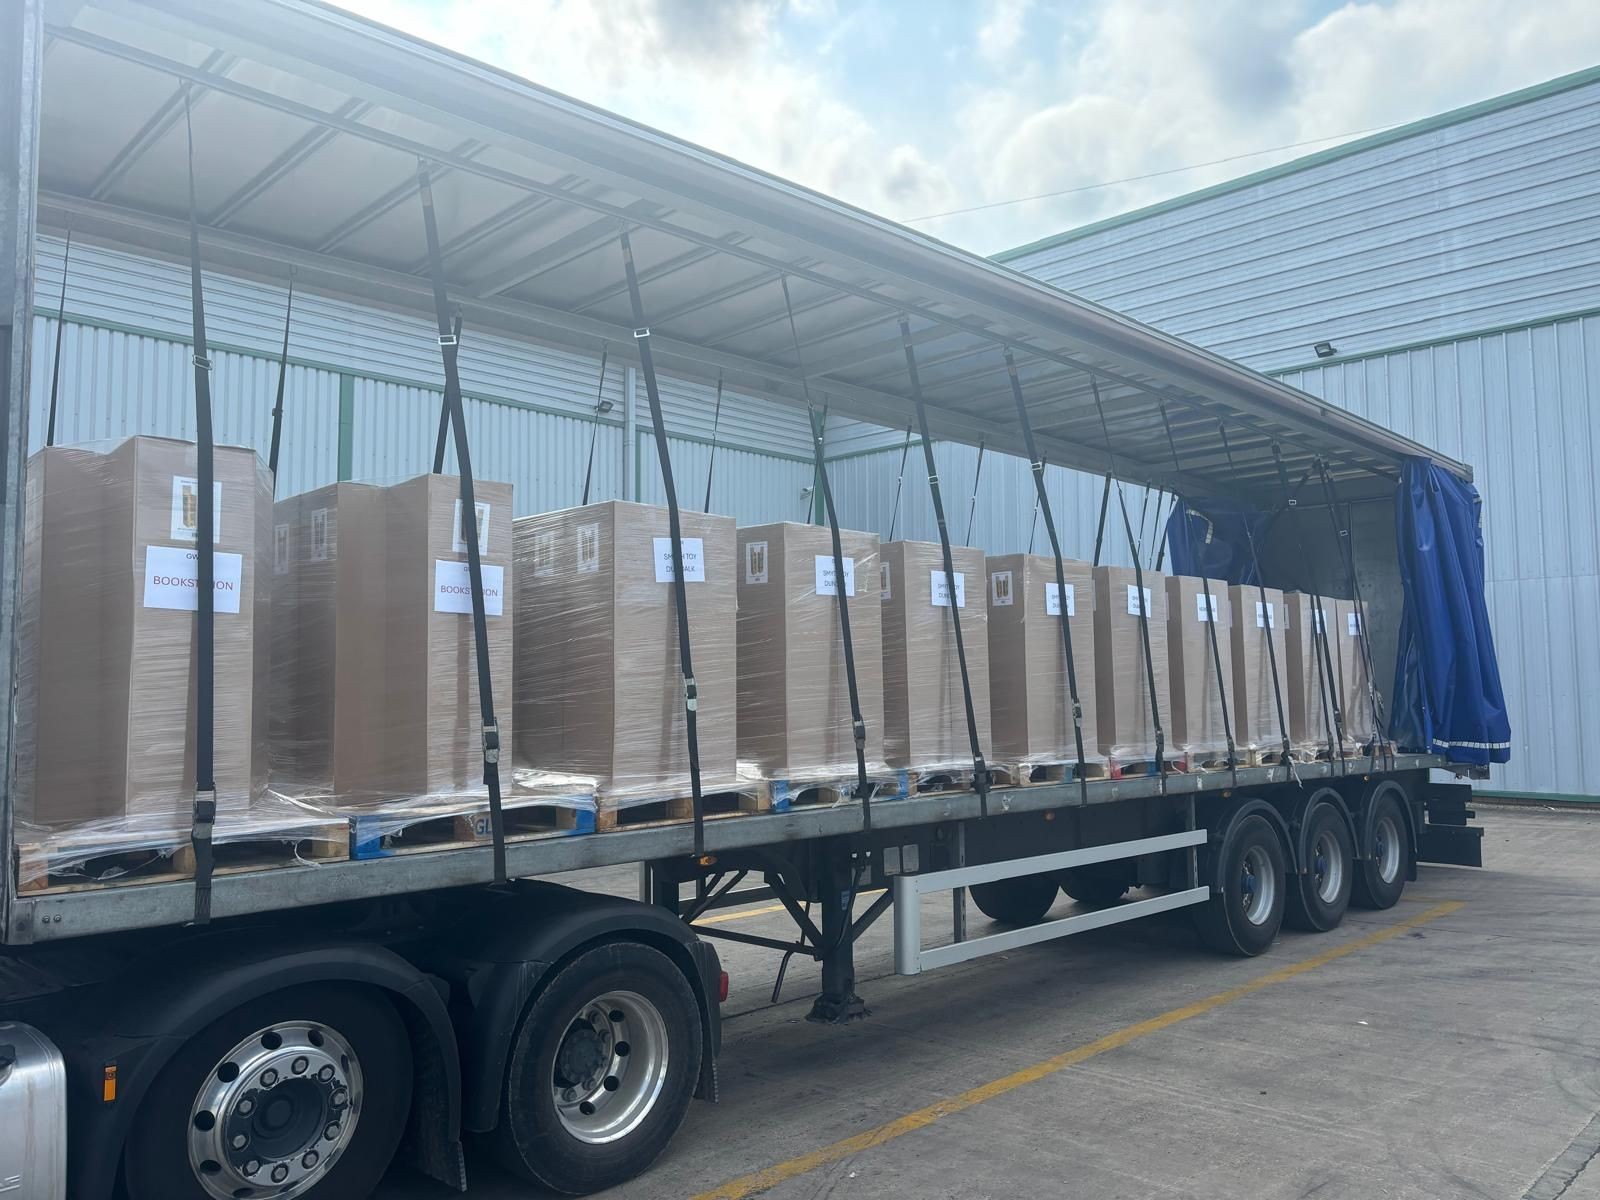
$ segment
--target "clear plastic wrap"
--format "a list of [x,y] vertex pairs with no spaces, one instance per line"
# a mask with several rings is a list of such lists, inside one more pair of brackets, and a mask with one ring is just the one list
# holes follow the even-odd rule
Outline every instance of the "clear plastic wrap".
[[[627,502],[611,501],[518,519],[512,529],[518,606],[515,656],[516,760],[519,768],[594,778],[601,812],[687,796],[691,793],[667,509]],[[740,789],[736,760],[736,532],[732,518],[684,511],[681,518],[690,637],[698,694],[697,720],[702,786],[705,793]]]
[[[737,569],[738,758],[741,772],[765,779],[810,783],[856,779],[856,762],[851,710],[839,618],[831,533],[826,526],[779,523],[738,529]],[[879,598],[879,540],[876,534],[840,531],[858,693],[866,736],[865,757],[869,775],[888,775],[884,746],[882,607]]]
[[[879,584],[882,603],[884,684],[884,750],[890,766],[926,772],[971,770],[973,764],[958,657],[948,608],[952,600],[945,577],[941,546],[931,543],[896,541],[882,546]],[[986,758],[992,758],[985,562],[983,551],[968,547],[952,547],[956,595],[979,741]]]
[[[1232,629],[1235,611],[1224,583],[1176,575],[1166,579],[1169,616],[1167,635],[1171,696],[1170,739],[1174,753],[1186,756],[1194,767],[1226,762],[1227,732],[1225,728],[1223,692],[1218,683],[1217,663],[1220,659],[1223,682],[1232,689]],[[1216,654],[1212,648],[1210,622],[1215,622]]]
[[[1279,720],[1278,697],[1281,692],[1286,716],[1289,696],[1285,671],[1287,650],[1283,592],[1273,588],[1262,589],[1254,585],[1232,585],[1227,591],[1236,618],[1233,625],[1233,689],[1230,699],[1234,709],[1234,734],[1237,748],[1249,751],[1281,751],[1283,736]],[[1273,663],[1277,668],[1278,687],[1274,686]],[[1268,648],[1267,638],[1272,638],[1272,650]]]
[[1155,715],[1152,710],[1148,674],[1154,673],[1157,710],[1165,727],[1171,708],[1167,641],[1168,619],[1167,575],[1149,570],[1142,571],[1143,603],[1148,622],[1151,673],[1147,673],[1144,637],[1140,620],[1141,597],[1134,568],[1104,566],[1094,567],[1097,723],[1102,752],[1111,759],[1129,763],[1155,759]]
[[[1286,615],[1286,699],[1291,743],[1298,751],[1313,752],[1326,747],[1334,740],[1332,699],[1338,678],[1329,679],[1320,647],[1322,638],[1333,634],[1335,619],[1334,601],[1323,598],[1318,606],[1307,593],[1289,592],[1284,595]],[[1330,642],[1328,658],[1337,663],[1336,651]]]
[[1334,635],[1332,639],[1337,675],[1340,681],[1342,711],[1347,739],[1359,746],[1364,746],[1377,736],[1365,657],[1360,636],[1359,623],[1362,614],[1358,613],[1352,600],[1334,600]]
[[[1060,618],[1061,606],[1053,556],[1013,554],[987,558],[990,691],[995,760],[1024,772],[1038,766],[1078,761]],[[1086,762],[1102,763],[1096,723],[1095,602],[1092,569],[1087,563],[1063,560],[1067,617],[1070,629]]]

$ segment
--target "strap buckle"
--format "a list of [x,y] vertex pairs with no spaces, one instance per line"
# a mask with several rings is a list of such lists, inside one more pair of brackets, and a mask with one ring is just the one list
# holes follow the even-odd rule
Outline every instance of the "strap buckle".
[[442,334],[437,336],[437,343],[441,349],[445,348],[458,346],[460,340],[452,333]]
[[197,353],[191,356],[192,363],[195,367],[200,368],[209,372],[213,370],[213,360],[209,357],[200,355]]
[[191,836],[194,842],[211,842],[216,814],[216,792],[214,788],[207,791],[196,791],[194,803]]
[[686,676],[684,680],[685,703],[687,711],[693,712],[697,711],[698,701],[698,692],[696,680],[691,676]]
[[650,327],[645,327],[635,328],[632,332],[632,336],[636,339],[641,339],[648,338],[651,334]]
[[486,723],[483,728],[482,735],[484,763],[489,764],[497,764],[499,760],[500,750],[499,728],[497,723]]

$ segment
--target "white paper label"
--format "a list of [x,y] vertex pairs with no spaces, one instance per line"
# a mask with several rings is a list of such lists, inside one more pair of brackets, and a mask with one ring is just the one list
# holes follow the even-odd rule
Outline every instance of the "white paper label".
[[327,561],[334,548],[333,543],[337,532],[331,527],[329,508],[312,510],[310,519],[311,533],[308,555],[309,561],[320,562]]
[[1360,616],[1356,612],[1347,613],[1347,629],[1349,637],[1358,637],[1360,633]]
[[[815,556],[816,594],[832,596],[837,594],[834,559],[831,555],[825,556]],[[845,577],[846,597],[855,596],[855,574],[853,558],[842,558]]]
[[556,573],[557,538],[555,530],[544,530],[534,534],[532,554],[533,574],[537,577],[553,577]]
[[883,601],[892,600],[891,569],[889,561],[880,561],[880,596]]
[[998,607],[1011,606],[1013,602],[1013,592],[1012,588],[1013,578],[1011,571],[991,572],[991,593],[990,600],[991,606]]
[[1312,609],[1313,631],[1326,637],[1326,615],[1324,611],[1320,609]]
[[[942,569],[931,570],[931,585],[932,605],[938,607],[950,607],[950,598],[946,575]],[[954,580],[956,605],[958,609],[965,607],[964,586],[964,574],[960,572],[952,572]]]
[[597,522],[576,527],[576,570],[580,573],[593,573],[598,571],[600,560],[600,540],[599,525]]
[[[434,610],[438,612],[465,614],[472,614],[472,592],[469,565],[465,562],[450,560],[435,560]],[[497,617],[503,615],[504,587],[504,575],[503,566],[483,564],[481,568],[486,616]]]
[[[475,500],[476,524],[480,553],[487,553],[489,549],[489,524],[492,504]],[[462,504],[459,498],[455,501],[453,533],[453,550],[458,553],[467,553],[467,546],[462,521]]]
[[[1046,584],[1046,615],[1059,617],[1061,615],[1059,590],[1056,583],[1051,582]],[[1076,617],[1075,602],[1075,584],[1066,584],[1067,617]]]
[[284,575],[289,572],[290,560],[290,526],[286,524],[279,524],[274,526],[274,575]]
[[[196,542],[198,534],[198,480],[191,477],[180,477],[174,476],[172,486],[170,536],[173,541]],[[220,481],[213,481],[213,543],[219,541],[221,534],[222,500],[222,486]]]
[[1271,602],[1264,603],[1258,600],[1255,604],[1256,624],[1258,628],[1276,628],[1274,606]]
[[745,546],[745,581],[747,585],[757,585],[766,584],[769,580],[768,553],[768,541],[748,541]]
[[[684,567],[684,582],[704,582],[706,578],[703,544],[703,539],[684,537],[681,541],[681,551]],[[656,537],[654,543],[655,581],[659,583],[669,583],[675,581],[671,537]]]
[[1195,596],[1197,621],[1203,623],[1217,621],[1217,596],[1213,594],[1200,593]]
[[[1142,589],[1134,585],[1127,585],[1127,611],[1129,615],[1153,617],[1152,593],[1150,588],[1146,587]],[[1143,602],[1141,607],[1140,598],[1141,589]]]
[[[198,551],[192,549],[151,545],[146,548],[143,606],[150,608],[199,611]],[[241,610],[242,554],[213,551],[214,612],[238,614]]]

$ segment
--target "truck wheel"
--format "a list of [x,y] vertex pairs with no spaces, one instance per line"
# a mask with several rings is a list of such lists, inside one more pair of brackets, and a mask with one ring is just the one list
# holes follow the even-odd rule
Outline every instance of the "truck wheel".
[[684,1119],[701,1070],[703,1039],[698,1001],[683,973],[660,951],[635,943],[613,943],[585,951],[559,972],[528,1008],[512,1044],[495,1143],[498,1155],[509,1169],[546,1189],[570,1195],[584,1195],[615,1186],[644,1171],[664,1149]]
[[1119,902],[1126,893],[1130,885],[1124,874],[1112,874],[1101,868],[1067,868],[1056,875],[1061,891],[1073,900],[1086,906],[1095,908],[1108,907]]
[[190,1039],[160,1073],[135,1118],[127,1144],[125,1168],[129,1200],[231,1200],[238,1197],[335,1199],[366,1197],[376,1187],[395,1152],[409,1112],[412,1083],[411,1052],[405,1026],[387,999],[369,989],[331,984],[289,988],[242,1005]]
[[1039,923],[1054,904],[1057,892],[1056,879],[1050,875],[1031,875],[973,885],[967,888],[973,902],[984,915],[1002,924],[1024,926]]
[[1285,921],[1293,928],[1315,932],[1330,931],[1341,922],[1349,904],[1355,870],[1353,843],[1344,817],[1333,804],[1323,802],[1315,805],[1307,817],[1306,836],[1309,857],[1306,873],[1293,875],[1289,881]]
[[1248,815],[1233,825],[1218,852],[1220,891],[1196,909],[1196,923],[1202,939],[1214,950],[1228,955],[1253,956],[1268,950],[1280,927],[1285,904],[1286,856],[1275,828],[1261,815]]
[[1407,866],[1411,855],[1410,839],[1397,788],[1381,788],[1374,797],[1371,820],[1372,854],[1358,865],[1353,881],[1352,902],[1363,908],[1388,909],[1397,903],[1405,887]]

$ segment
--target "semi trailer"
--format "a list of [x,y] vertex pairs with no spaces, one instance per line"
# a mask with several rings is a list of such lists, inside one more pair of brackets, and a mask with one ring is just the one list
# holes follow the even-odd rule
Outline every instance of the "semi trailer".
[[[1227,955],[1267,952],[1283,922],[1330,931],[1351,904],[1392,907],[1423,862],[1482,865],[1467,783],[1506,751],[1481,585],[1469,467],[1238,365],[901,226],[311,0],[16,0],[2,12],[0,419],[5,439],[0,615],[6,778],[0,830],[0,1193],[55,1200],[365,1196],[396,1160],[464,1191],[464,1139],[481,1134],[513,1171],[556,1192],[586,1195],[645,1171],[697,1100],[717,1100],[723,939],[816,959],[822,982],[810,1015],[822,1025],[865,1017],[852,951],[875,921],[892,922],[895,971],[906,975],[1177,909],[1191,910],[1199,938]],[[653,434],[670,507],[677,508],[655,372],[726,382],[774,403],[919,433],[951,594],[956,593],[932,444],[958,441],[1025,458],[1057,573],[1064,553],[1059,527],[1123,526],[1136,573],[1155,569],[1126,509],[1125,484],[1168,499],[1173,569],[1248,588],[1290,589],[1352,601],[1374,723],[1357,739],[1329,712],[1320,750],[1230,751],[1202,769],[1160,742],[1143,770],[1092,772],[1080,744],[1053,771],[1009,771],[974,751],[952,786],[877,791],[862,774],[834,801],[709,819],[697,780],[683,819],[533,838],[506,834],[497,791],[482,841],[417,853],[232,868],[216,855],[228,833],[199,782],[188,866],[153,878],[38,888],[20,877],[13,718],[25,468],[45,399],[29,388],[39,240],[71,231],[73,239],[194,267],[196,393],[208,387],[201,273],[267,280],[438,325],[423,341],[444,372],[440,446],[450,425],[470,489],[457,362],[477,330],[625,360],[650,402],[623,415]],[[757,899],[778,901],[796,926],[790,941],[747,934],[700,918]],[[1104,479],[1098,513],[1062,513],[1044,464]],[[638,864],[638,898],[598,894],[552,881],[570,871]],[[820,421],[814,418],[818,521],[838,531]],[[924,931],[930,897],[949,896],[949,938]],[[226,149],[194,149],[201,100]],[[486,776],[500,761],[492,712],[479,734]],[[688,645],[681,664],[691,718],[696,700]],[[452,201],[435,212],[431,189],[447,177]],[[968,929],[968,900],[994,924]],[[1062,890],[1078,904],[1047,920]]]

